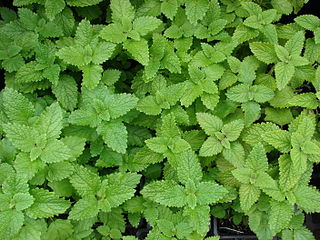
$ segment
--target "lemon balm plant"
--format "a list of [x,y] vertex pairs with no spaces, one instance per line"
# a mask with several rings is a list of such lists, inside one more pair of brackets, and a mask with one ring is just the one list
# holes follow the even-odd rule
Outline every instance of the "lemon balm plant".
[[[240,0],[14,0],[12,8],[0,7],[0,61],[5,87],[0,94],[0,239],[8,240],[141,239],[219,239],[208,234],[212,217],[231,219],[237,224],[246,225],[262,240],[271,240],[275,235],[285,240],[316,239],[304,225],[305,213],[320,212],[320,192],[309,184],[314,164],[320,163],[320,140],[318,119],[320,80],[320,19],[312,15],[298,15],[305,1],[299,0],[244,1]],[[282,15],[297,14],[293,22],[286,24],[281,23]],[[143,223],[148,226],[146,234],[140,234]]]

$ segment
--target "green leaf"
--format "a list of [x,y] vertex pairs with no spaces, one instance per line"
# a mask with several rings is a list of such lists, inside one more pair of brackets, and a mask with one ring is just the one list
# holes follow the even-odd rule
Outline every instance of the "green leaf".
[[58,240],[67,239],[72,236],[73,231],[73,227],[72,223],[69,220],[57,219],[55,221],[51,222],[46,233],[45,232],[44,238],[50,240]]
[[68,75],[62,75],[59,80],[57,84],[57,85],[52,86],[52,91],[56,97],[61,106],[67,110],[72,110],[77,106],[78,100],[78,93],[77,84],[74,78]]
[[103,72],[102,81],[104,83],[108,86],[112,86],[113,85],[120,79],[121,75],[121,71],[116,69],[108,69]]
[[319,105],[319,101],[316,96],[315,94],[311,93],[301,93],[303,94],[296,95],[291,99],[289,100],[289,104],[292,106],[296,106],[303,107],[309,109],[316,109]]
[[20,211],[8,210],[6,211],[0,212],[0,235],[1,239],[11,239],[18,233],[22,226],[24,222],[24,216],[22,212]]
[[168,149],[168,139],[164,137],[156,137],[148,139],[145,142],[147,147],[153,151],[157,153],[166,153]]
[[156,100],[154,96],[147,96],[145,97],[140,99],[137,104],[137,110],[138,110],[148,115],[157,115],[161,113],[161,109],[160,105],[156,102]]
[[298,176],[300,175],[299,170],[297,170],[293,164],[289,155],[281,155],[278,160],[279,162],[279,168],[280,172],[279,185],[284,191],[288,191],[292,189],[299,181],[300,177]]
[[112,13],[112,20],[117,23],[121,23],[122,25],[126,26],[127,24],[132,22],[135,16],[135,11],[129,0],[111,0],[110,6]]
[[31,190],[31,194],[34,198],[34,203],[26,210],[26,214],[32,218],[45,218],[64,213],[70,206],[70,202],[59,198],[53,192],[49,192],[48,190],[36,188],[36,189]]
[[272,99],[274,96],[274,92],[269,88],[265,86],[259,85],[254,85],[253,87],[252,85],[251,91],[253,95],[254,100],[259,103],[263,103],[268,101]]
[[290,151],[291,149],[291,136],[289,132],[284,130],[276,130],[272,131],[269,131],[265,132],[262,136],[263,140],[265,141],[277,149],[281,152],[286,153]]
[[294,213],[293,207],[290,203],[286,202],[271,201],[270,203],[271,207],[269,222],[271,230],[275,233],[277,233],[286,228],[287,228]]
[[113,150],[120,153],[125,153],[127,146],[127,134],[128,134],[125,126],[122,122],[118,121],[114,121],[116,122],[111,122],[105,123],[97,128],[97,132],[101,135],[105,143]]
[[291,66],[293,65],[282,62],[278,62],[275,66],[275,73],[277,85],[278,89],[280,90],[284,89],[287,84],[289,83],[292,78],[294,74],[295,70],[294,66]]
[[28,126],[15,123],[16,124],[5,124],[3,125],[3,129],[6,134],[6,135],[13,145],[19,149],[20,149],[25,152],[30,152],[36,143],[36,139],[35,136],[37,135],[36,131],[32,128]]
[[221,129],[222,131],[223,124],[222,120],[218,117],[210,114],[208,113],[196,113],[197,120],[200,125],[200,127],[204,130],[207,135],[214,136],[217,131],[218,133]]
[[68,177],[73,173],[74,169],[71,163],[67,162],[57,162],[59,163],[54,163],[49,165],[48,168],[47,179],[50,181],[59,181]]
[[5,112],[8,117],[11,121],[23,124],[27,123],[28,119],[34,115],[35,111],[33,104],[24,96],[16,91],[16,90],[10,88],[6,88],[3,92],[3,104]]
[[249,210],[255,202],[259,199],[260,195],[260,190],[254,186],[250,184],[243,184],[242,186],[241,184],[239,191],[240,199],[240,203],[241,207],[245,212],[249,211]]
[[320,20],[317,16],[311,15],[300,15],[294,19],[295,22],[304,28],[308,30],[313,31],[318,27],[320,27]]
[[246,167],[250,168],[255,171],[267,171],[268,169],[268,161],[265,150],[262,144],[260,142],[259,144],[255,145],[249,154],[247,158],[246,165]]
[[176,0],[164,0],[161,4],[161,13],[162,11],[164,15],[171,20],[174,18],[177,12],[178,8],[178,1]]
[[64,144],[62,141],[58,140],[54,140],[50,142],[49,142],[43,150],[40,156],[41,160],[46,163],[50,163],[59,162],[69,159],[71,157],[71,153],[68,147],[64,145]]
[[65,62],[72,65],[79,66],[84,66],[89,64],[92,60],[92,48],[89,46],[83,47],[79,45],[73,45],[75,46],[65,47],[59,50],[56,54],[57,56]]
[[102,189],[104,197],[99,203],[102,209],[107,212],[112,210],[111,209],[119,206],[126,201],[134,196],[135,190],[133,187],[137,184],[134,184],[134,186],[130,186],[120,185],[120,180],[119,182],[111,184],[105,188],[102,185]]
[[57,0],[59,1],[51,0],[46,0],[45,3],[45,9],[47,17],[52,21],[58,13],[62,12],[65,6],[65,1],[63,0]]
[[191,23],[195,25],[196,24],[198,20],[202,20],[208,10],[209,6],[209,2],[206,0],[187,0],[185,4],[186,8],[186,14],[188,19]]
[[306,212],[308,213],[319,212],[320,210],[320,192],[315,188],[311,186],[299,185],[295,188],[294,193],[294,195],[296,199],[296,204],[300,207]]
[[254,170],[249,168],[245,168],[241,167],[243,168],[238,168],[232,171],[233,176],[241,183],[244,184],[249,184],[252,176],[254,175]]
[[59,137],[61,132],[62,127],[62,112],[61,108],[58,103],[54,103],[45,109],[45,110],[40,116],[40,125],[41,133],[45,133],[46,135],[46,139],[49,140],[53,140]]
[[161,181],[156,181],[149,184],[145,186],[141,192],[143,196],[151,200],[169,207],[182,207],[187,204],[186,203],[186,195],[187,197],[185,190],[182,186],[177,185],[175,182],[167,180],[163,180]]
[[109,109],[110,117],[114,119],[124,115],[128,112],[135,107],[138,101],[138,98],[130,94],[122,93],[123,94],[118,94],[113,97],[111,102],[110,103]]
[[295,33],[293,37],[289,39],[285,45],[285,47],[288,51],[290,55],[300,55],[302,51],[304,44],[305,38],[304,34],[306,34],[302,31],[297,31],[299,32]]
[[127,36],[125,32],[125,29],[123,29],[122,25],[117,23],[112,23],[103,27],[103,28],[100,33],[100,37],[105,40],[114,43],[120,43],[124,42],[127,38]]
[[81,67],[81,69],[83,72],[83,80],[82,85],[88,88],[89,89],[94,89],[99,83],[101,79],[103,70],[102,67],[103,66],[91,64],[89,65],[88,65]]
[[189,208],[184,208],[183,213],[183,215],[187,217],[192,225],[194,230],[202,236],[206,235],[207,231],[208,233],[210,222],[210,210],[209,206],[197,206],[193,209]]
[[189,150],[184,152],[179,155],[179,159],[177,161],[177,171],[178,177],[180,182],[184,184],[191,180],[194,182],[200,182],[202,178],[202,170],[198,159],[196,155],[193,151]]
[[69,219],[78,220],[82,220],[90,218],[97,216],[99,211],[97,199],[93,196],[85,196],[85,197],[77,201],[75,205],[72,208],[69,214]]
[[202,182],[197,186],[197,190],[195,194],[197,198],[197,202],[200,206],[201,205],[213,204],[221,200],[225,197],[228,192],[226,188],[215,183],[209,182]]
[[319,155],[320,153],[320,149],[319,142],[315,141],[308,140],[306,141],[305,141],[301,147],[302,151],[306,154],[310,154]]
[[274,48],[273,44],[261,42],[254,42],[250,43],[250,49],[253,53],[256,58],[257,56],[257,59],[267,64],[275,63],[277,59],[277,56],[275,50],[274,52]]
[[244,122],[241,120],[235,120],[231,122],[224,125],[222,129],[222,133],[226,135],[227,140],[231,142],[237,140],[239,137],[244,127]]
[[132,55],[133,59],[134,59],[143,65],[148,65],[149,61],[149,49],[147,40],[141,39],[138,41],[131,39],[128,40],[126,40],[123,44],[124,49],[125,49]]
[[219,140],[214,137],[210,137],[205,141],[200,149],[199,154],[201,156],[206,156],[204,157],[216,155],[220,153],[223,149],[223,147]]
[[28,193],[18,193],[13,196],[13,199],[12,199],[15,205],[15,209],[18,211],[20,211],[26,209],[32,205],[34,201],[34,198]]
[[76,189],[80,196],[88,196],[96,194],[100,188],[101,184],[101,182],[99,176],[93,172],[82,166],[76,166],[75,169],[74,173],[70,178],[70,182],[75,189]]
[[138,32],[141,35],[139,36],[144,36],[158,28],[162,22],[158,19],[154,17],[148,16],[142,16],[144,17],[139,17],[134,20],[133,23],[133,30]]
[[229,89],[228,90],[226,94],[229,99],[233,101],[243,103],[241,102],[246,102],[250,99],[249,95],[250,91],[250,86],[247,84],[239,84]]

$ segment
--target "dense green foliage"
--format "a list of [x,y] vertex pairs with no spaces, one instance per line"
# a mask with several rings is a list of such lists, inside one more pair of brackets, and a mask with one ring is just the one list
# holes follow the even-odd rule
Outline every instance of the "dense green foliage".
[[5,87],[0,96],[0,240],[51,240],[138,239],[127,229],[141,228],[142,218],[151,226],[145,240],[195,239],[218,239],[214,237],[207,237],[211,216],[228,219],[236,224],[247,224],[260,240],[271,240],[273,236],[281,236],[283,240],[313,240],[312,234],[304,225],[304,213],[320,212],[320,192],[309,183],[314,163],[320,162],[320,134],[318,120],[320,89],[320,19],[312,15],[298,15],[291,24],[282,24],[280,20],[283,14],[298,13],[305,1],[301,0],[269,0],[263,1],[217,0],[14,0],[13,4],[17,9],[0,8],[0,68],[4,69]]

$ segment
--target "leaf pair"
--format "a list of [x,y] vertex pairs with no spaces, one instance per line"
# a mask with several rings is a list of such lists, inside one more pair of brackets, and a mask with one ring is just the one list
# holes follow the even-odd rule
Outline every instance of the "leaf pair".
[[199,156],[211,156],[216,155],[220,153],[225,149],[230,149],[230,143],[236,141],[239,137],[244,127],[244,124],[242,120],[235,120],[229,123],[225,124],[222,121],[219,117],[212,115],[208,113],[197,113],[196,116],[200,126],[205,132],[209,136],[200,149]]
[[109,174],[107,178],[101,181],[100,177],[97,174],[86,168],[81,166],[76,166],[76,171],[70,178],[71,184],[82,198],[73,206],[69,215],[69,219],[82,220],[97,216],[100,211],[106,212],[110,212],[112,208],[117,207],[134,195],[136,186],[140,180],[140,175],[133,173],[119,173]]
[[184,185],[181,185],[172,180],[162,180],[153,182],[144,187],[142,193],[145,197],[163,205],[171,207],[182,207],[187,206],[193,209],[197,206],[199,206],[211,204],[223,199],[223,197],[229,192],[224,187],[212,182],[201,182],[202,174],[200,165],[196,156],[191,150],[181,153],[176,162],[177,167],[176,168],[179,181]]

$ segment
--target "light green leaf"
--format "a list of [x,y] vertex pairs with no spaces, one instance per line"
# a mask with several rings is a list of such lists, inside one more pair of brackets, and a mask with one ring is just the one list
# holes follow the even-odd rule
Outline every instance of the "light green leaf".
[[67,239],[72,236],[73,230],[73,226],[69,220],[57,219],[55,221],[51,222],[46,233],[44,234],[44,238],[48,240],[58,240]]
[[298,176],[300,175],[299,170],[296,169],[289,155],[281,155],[278,160],[279,164],[280,175],[279,180],[279,184],[280,188],[284,190],[284,191],[288,191],[292,189],[299,181],[300,177]]
[[62,199],[57,196],[52,192],[49,192],[48,190],[36,188],[36,189],[31,190],[31,194],[34,198],[34,203],[26,210],[26,214],[32,218],[45,218],[64,213],[69,207],[70,206],[70,202]]
[[178,1],[176,0],[164,0],[161,4],[161,13],[162,11],[164,15],[170,19],[173,20],[177,12],[178,8]]
[[103,66],[90,64],[91,65],[87,65],[80,68],[83,72],[83,80],[82,85],[86,87],[88,87],[88,89],[93,89],[97,86],[101,79],[103,70],[102,67]]
[[198,20],[202,20],[206,13],[209,7],[209,2],[206,0],[189,0],[185,2],[186,10],[186,14],[188,19],[191,23],[195,25],[196,24]]
[[95,173],[82,166],[76,166],[75,169],[74,173],[70,178],[70,182],[75,189],[76,189],[80,196],[88,196],[96,194],[100,188],[101,184],[101,182],[99,176]]
[[255,171],[267,171],[268,169],[268,161],[265,150],[262,144],[260,142],[259,144],[255,145],[249,154],[247,158],[246,165],[246,167],[250,168]]
[[243,120],[235,120],[223,126],[222,131],[222,133],[226,135],[227,140],[231,142],[237,140],[239,137],[244,127],[244,123]]
[[254,186],[250,184],[242,184],[239,189],[240,201],[241,208],[246,212],[250,209],[255,202],[259,199],[260,195],[260,190]]
[[167,180],[163,180],[161,181],[156,181],[149,184],[145,186],[141,192],[143,196],[151,200],[169,207],[183,207],[186,203],[186,198],[187,196],[185,190],[182,186],[176,184],[175,182]]
[[271,230],[275,233],[277,233],[284,229],[288,227],[290,221],[294,213],[293,207],[290,203],[286,202],[282,202],[274,201],[274,200],[270,202],[271,208],[270,216],[269,218],[269,222]]
[[72,164],[68,162],[57,162],[59,163],[55,163],[48,165],[48,169],[47,178],[49,181],[59,181],[68,177],[73,173],[74,169]]
[[120,23],[125,26],[132,22],[135,16],[135,11],[129,0],[112,0],[110,4],[110,6],[112,13],[112,20],[117,23]]
[[34,115],[35,111],[33,104],[23,95],[15,90],[10,88],[6,88],[3,92],[3,104],[5,112],[8,117],[11,121],[16,122],[22,124],[26,124],[28,119]]
[[67,110],[73,110],[76,106],[78,102],[78,93],[77,84],[74,78],[68,75],[62,75],[56,85],[52,86],[52,91],[56,97],[61,106]]
[[201,148],[200,147],[199,155],[204,157],[216,155],[220,153],[223,149],[223,147],[219,140],[214,137],[209,137],[203,144]]
[[20,124],[14,123],[16,124],[12,124],[8,123],[10,124],[5,124],[3,125],[3,129],[6,134],[6,135],[13,145],[19,149],[25,152],[30,152],[36,143],[36,138],[35,138],[37,134],[35,130],[32,128],[28,126]]
[[41,160],[46,163],[51,163],[60,162],[68,159],[71,157],[71,153],[70,150],[62,141],[58,140],[54,140],[50,142],[49,142],[43,150],[40,156]]
[[126,32],[125,34],[124,31],[125,31],[123,28],[121,24],[116,23],[112,23],[105,26],[104,27],[101,31],[100,33],[100,37],[105,40],[114,43],[120,43],[124,42],[127,38]]
[[7,210],[7,211],[0,212],[0,238],[5,240],[9,240],[11,239],[18,233],[22,226],[24,222],[24,214],[20,211],[11,210]]
[[114,95],[110,104],[108,107],[110,115],[111,118],[114,119],[124,115],[125,114],[135,107],[138,101],[138,98],[130,94],[123,93],[121,94]]
[[265,86],[261,85],[255,85],[251,87],[251,92],[253,95],[254,100],[259,103],[263,103],[268,101],[271,100],[274,96],[274,92],[269,88]]
[[148,148],[155,152],[159,153],[163,153],[167,152],[168,148],[168,144],[169,142],[167,138],[163,137],[155,137],[153,138],[147,139],[145,142]]
[[127,144],[127,137],[128,133],[124,124],[120,121],[115,121],[113,122],[104,122],[97,128],[97,132],[101,135],[105,143],[113,150],[120,153],[124,153],[126,152]]
[[65,1],[63,0],[46,0],[45,3],[45,9],[47,17],[52,21],[58,13],[62,12],[65,6]]
[[199,123],[201,128],[205,131],[207,135],[214,136],[215,133],[220,131],[222,129],[223,125],[223,124],[222,120],[218,117],[208,113],[196,113],[196,117],[198,122]]
[[178,177],[180,182],[184,184],[191,180],[194,182],[199,182],[202,178],[202,170],[198,159],[196,155],[193,151],[189,150],[190,151],[186,151],[179,155],[177,162],[177,171]]
[[105,42],[103,41],[101,42],[100,42],[94,47],[92,57],[92,62],[95,64],[101,64],[107,60],[111,57],[115,49],[115,44],[109,42]]
[[302,51],[304,44],[305,37],[304,34],[306,34],[302,31],[297,31],[299,32],[295,33],[293,37],[289,39],[285,45],[285,47],[288,51],[290,55],[300,55]]
[[143,39],[141,39],[138,41],[131,39],[130,40],[126,40],[123,44],[123,47],[132,55],[133,59],[134,59],[140,63],[145,66],[146,65],[149,63],[149,49],[147,41]]
[[197,198],[197,202],[200,206],[201,205],[213,204],[221,200],[225,197],[228,192],[226,188],[215,183],[209,182],[202,182],[197,186],[197,190],[195,194]]
[[34,198],[28,193],[18,193],[14,195],[12,200],[15,205],[15,209],[18,211],[20,211],[25,209],[29,207],[33,204],[34,200]]
[[249,184],[252,176],[254,176],[254,172],[256,172],[252,169],[248,168],[241,167],[243,168],[238,168],[232,171],[233,176],[241,183],[244,184]]
[[290,151],[291,149],[291,136],[289,132],[284,130],[276,130],[272,131],[269,131],[265,132],[262,136],[263,140],[265,141],[280,151],[284,153],[286,153]]
[[303,27],[304,28],[308,30],[313,31],[318,27],[320,27],[320,20],[317,16],[313,15],[300,15],[294,19],[296,23]]
[[296,199],[296,204],[308,213],[319,212],[320,210],[320,192],[315,188],[311,186],[299,185],[295,188],[294,193],[294,195]]
[[269,43],[259,42],[254,42],[250,43],[250,49],[253,53],[256,58],[257,56],[257,59],[267,64],[270,64],[276,62],[277,58],[277,56],[275,52],[273,44]]
[[161,109],[160,105],[156,102],[156,100],[154,96],[147,96],[145,97],[140,99],[138,103],[136,108],[140,111],[148,115],[157,115],[161,113]]
[[162,22],[158,19],[154,17],[148,16],[142,16],[144,17],[139,17],[134,20],[133,23],[133,30],[138,32],[141,35],[139,36],[144,36],[158,28]]
[[62,112],[61,108],[58,103],[54,103],[45,109],[45,110],[40,116],[40,121],[41,133],[45,133],[46,135],[47,140],[53,140],[59,137],[63,126],[62,125]]
[[246,102],[250,99],[249,95],[250,91],[250,86],[247,84],[239,84],[229,89],[228,90],[226,94],[229,99],[233,101],[243,103],[241,102]]
[[277,85],[278,89],[280,90],[284,89],[287,84],[289,83],[293,76],[295,71],[295,67],[290,64],[287,64],[283,62],[278,62],[275,66],[275,73]]
[[85,196],[85,197],[77,201],[75,205],[72,208],[69,214],[69,219],[78,220],[82,220],[97,216],[99,211],[97,199],[93,196]]

